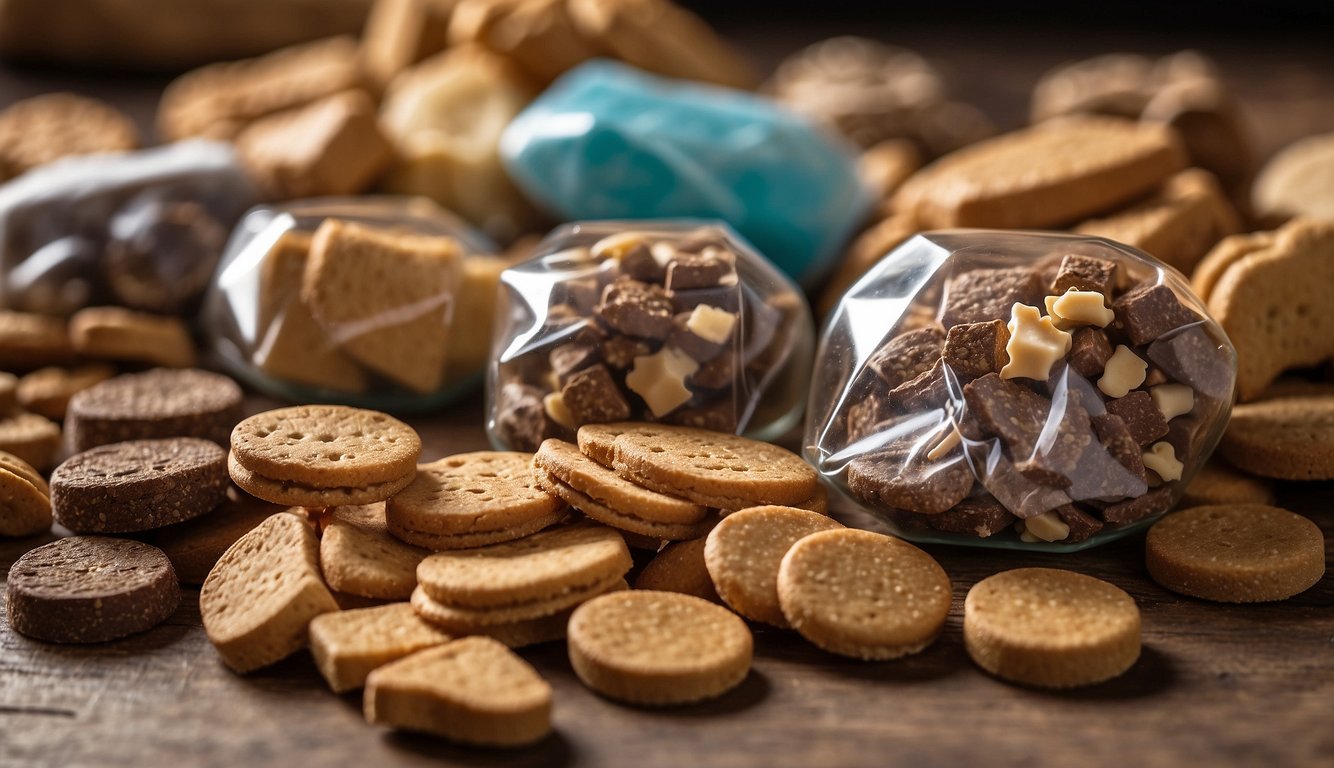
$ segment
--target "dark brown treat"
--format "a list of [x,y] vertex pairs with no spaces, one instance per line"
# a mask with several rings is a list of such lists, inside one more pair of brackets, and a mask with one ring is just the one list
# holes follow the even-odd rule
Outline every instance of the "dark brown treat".
[[1006,349],[1010,336],[1007,324],[999,319],[985,322],[971,323],[950,327],[942,353],[944,361],[958,377],[972,379],[994,372],[998,372],[1010,361]]
[[110,238],[105,248],[104,275],[119,304],[144,311],[173,314],[189,310],[209,284],[230,230],[195,202],[161,200],[157,195],[145,195],[120,211],[110,224]]
[[1106,363],[1113,353],[1112,347],[1105,333],[1097,328],[1085,327],[1073,331],[1071,350],[1067,357],[1070,367],[1089,380],[1095,380],[1102,376]]
[[1171,486],[1163,486],[1136,497],[1103,508],[1103,519],[1107,525],[1123,525],[1136,522],[1145,518],[1165,512],[1170,508],[1172,491]]
[[1189,463],[1189,457],[1203,423],[1202,417],[1197,417],[1192,414],[1171,419],[1165,440],[1173,446],[1176,458],[1184,463]]
[[1194,326],[1155,341],[1148,348],[1147,357],[1173,379],[1190,386],[1205,397],[1217,400],[1230,400],[1232,395],[1233,379],[1229,356],[1220,349],[1220,344],[1212,338],[1202,326]]
[[1039,306],[1044,292],[1040,271],[1026,267],[976,269],[951,278],[947,284],[942,321],[948,327],[962,324],[997,320],[1008,321],[1011,315],[1011,307],[1016,303]]
[[846,421],[847,439],[849,443],[855,442],[878,432],[878,427],[893,417],[893,410],[886,398],[873,393],[855,401],[846,411]]
[[973,474],[961,452],[957,451],[938,461],[928,461],[924,452],[915,454],[908,448],[896,447],[855,458],[847,466],[847,484],[850,492],[859,499],[874,506],[895,508],[926,515],[940,514],[955,506],[967,496],[974,483]]
[[1028,518],[1069,503],[1072,498],[1063,490],[1035,483],[1019,472],[1015,465],[1003,456],[999,450],[993,450],[989,456],[976,457],[986,462],[974,461],[975,465],[984,468],[986,475],[980,479],[983,487],[1003,505],[1018,517]]
[[1102,521],[1071,504],[1053,510],[1069,528],[1069,533],[1062,543],[1071,544],[1083,542],[1102,529],[1104,525]]
[[1125,332],[1132,344],[1137,346],[1147,344],[1171,330],[1197,322],[1201,319],[1181,303],[1171,289],[1165,285],[1146,282],[1125,293],[1112,304],[1117,326]]
[[546,415],[542,400],[542,390],[516,382],[510,382],[501,387],[496,399],[494,432],[509,449],[524,451],[536,451],[542,441],[556,434],[557,428]]
[[948,398],[948,390],[942,361],[938,358],[932,366],[926,371],[890,391],[887,398],[891,406],[905,413],[913,413],[943,407]]
[[[1011,445],[1011,453],[1018,471],[1033,482],[1056,488],[1069,488],[1073,483],[1076,467],[1089,446],[1094,443],[1094,436],[1088,413],[1081,405],[1078,391],[1070,390],[1059,415],[1060,420],[1055,430],[1041,440],[1035,441],[1033,451],[1020,454]],[[1037,426],[1041,430],[1046,426],[1041,424]],[[1049,414],[1049,420],[1055,415]],[[1053,408],[1058,406],[1054,401]]]
[[549,354],[549,360],[552,372],[563,386],[573,374],[599,362],[599,346],[584,342],[570,342],[555,348]]
[[624,336],[612,336],[601,342],[601,352],[603,361],[612,368],[624,370],[632,366],[636,357],[651,355],[654,349],[648,342],[630,337]]
[[1111,399],[1105,404],[1108,412],[1121,418],[1125,424],[1131,436],[1139,446],[1146,446],[1167,434],[1168,424],[1162,413],[1149,393],[1141,390],[1129,392],[1125,397]]
[[648,283],[662,284],[666,276],[666,269],[653,255],[649,247],[642,243],[635,246],[621,256],[618,260],[620,273],[635,280]]
[[[696,361],[705,362],[715,357],[727,347],[727,342],[717,343],[701,337],[690,330],[686,325],[692,313],[678,313],[673,320],[673,330],[667,341],[669,345],[676,347]],[[733,323],[733,335],[737,324]]]
[[630,419],[630,407],[606,366],[598,364],[573,374],[562,388],[561,395],[576,425],[607,423]]
[[71,450],[78,453],[100,445],[132,440],[178,437],[198,437],[228,446],[232,429],[241,419],[242,391],[231,379],[214,373],[191,369],[155,369],[142,373],[119,376],[102,382],[73,396],[67,410],[65,429]]
[[668,290],[674,292],[731,284],[736,282],[734,258],[730,253],[714,248],[707,248],[702,253],[696,254],[683,252],[677,253],[667,265],[665,286]]
[[78,533],[118,533],[151,530],[194,518],[213,510],[224,500],[228,485],[227,452],[215,443],[195,438],[173,438],[160,440],[142,440],[99,446],[71,457],[54,470],[50,480],[52,511],[57,522]]
[[729,285],[705,288],[673,291],[669,294],[676,312],[688,312],[701,305],[706,305],[732,312],[737,312],[741,304],[741,289],[736,285]]
[[567,278],[552,289],[553,303],[570,307],[574,316],[581,317],[594,310],[604,290],[602,282],[596,277]]
[[1052,284],[1051,293],[1057,295],[1063,294],[1069,290],[1089,291],[1098,292],[1108,299],[1113,295],[1115,272],[1116,268],[1114,262],[1094,257],[1071,254],[1063,258]]
[[93,643],[109,641],[151,629],[173,614],[180,600],[180,590],[170,562],[160,550],[140,542],[116,538],[72,536],[36,548],[21,556],[9,570],[6,599],[9,624],[20,634],[43,641],[59,643]]
[[[1147,480],[1146,471],[1142,461],[1142,453],[1138,443],[1134,438],[1125,422],[1118,416],[1109,413],[1092,416],[1090,420],[1099,438],[1100,443],[1109,455],[1142,484]],[[1095,494],[1087,497],[1094,498],[1104,494]]]
[[186,585],[200,585],[221,556],[230,546],[273,514],[281,513],[287,508],[260,500],[232,486],[221,505],[210,513],[188,521],[167,527],[155,532],[152,543],[162,550],[172,564],[179,582]]
[[978,427],[986,434],[1000,437],[1013,457],[1027,457],[1032,454],[1051,407],[1051,401],[1013,380],[1003,380],[994,372],[966,384],[963,389],[969,415],[977,420]]
[[704,364],[693,374],[688,379],[688,383],[692,388],[707,390],[719,390],[733,386],[735,379],[735,354],[721,354]]
[[619,279],[605,288],[597,312],[610,327],[622,333],[642,338],[665,340],[672,330],[673,304],[660,286],[628,279]]
[[783,345],[778,336],[779,326],[785,313],[774,305],[762,299],[747,285],[742,285],[742,307],[738,314],[738,328],[736,332],[742,343],[742,360],[749,366],[760,364],[762,359]]
[[895,336],[876,350],[867,361],[867,366],[876,373],[890,390],[926,372],[940,359],[945,343],[945,334],[937,327],[931,326]]
[[995,499],[986,496],[965,499],[946,512],[925,518],[931,528],[939,531],[987,538],[1011,527],[1017,518]]
[[722,398],[712,404],[679,408],[671,413],[666,419],[667,423],[696,428],[735,433],[738,426],[738,409],[731,398]]

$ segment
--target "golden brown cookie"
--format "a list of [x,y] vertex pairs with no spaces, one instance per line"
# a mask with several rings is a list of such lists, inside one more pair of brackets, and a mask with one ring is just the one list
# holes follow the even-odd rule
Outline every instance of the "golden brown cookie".
[[74,350],[70,340],[67,325],[64,319],[31,313],[0,310],[0,369],[11,372],[31,370],[45,366],[66,364],[74,358]]
[[677,497],[651,491],[622,478],[612,471],[581,453],[577,445],[556,439],[547,439],[539,448],[533,458],[535,468],[543,471],[556,480],[591,498],[603,506],[620,511],[620,514],[655,523],[680,524],[692,524],[701,521],[708,513],[707,507]]
[[779,601],[786,621],[809,641],[830,652],[862,659],[889,659],[920,652],[940,634],[951,606],[950,579],[937,562],[923,551],[899,539],[868,531],[842,529],[816,532],[797,541],[782,559],[777,579]]
[[53,466],[60,447],[61,433],[60,427],[44,417],[29,413],[19,413],[0,418],[0,450],[11,454],[38,469],[46,469]]
[[1198,469],[1177,505],[1181,509],[1197,506],[1217,504],[1274,504],[1275,492],[1271,485],[1263,479],[1244,474],[1224,463],[1216,460],[1210,460]]
[[777,581],[782,559],[797,541],[817,531],[838,529],[842,526],[830,518],[800,509],[775,506],[763,506],[740,510],[726,517],[708,534],[704,554],[708,572],[718,593],[728,605],[745,617],[780,627],[789,627],[779,600]]
[[1334,392],[1324,394],[1310,394],[1279,397],[1235,406],[1219,447],[1219,454],[1231,464],[1249,473],[1270,478],[1292,480],[1334,479]]
[[1186,165],[1185,150],[1169,128],[1101,117],[1082,116],[1053,120],[969,146],[943,158],[910,179],[895,197],[896,210],[915,213],[925,228],[942,227],[1050,228],[1066,225],[1121,205],[1147,193]]
[[695,538],[704,534],[708,529],[710,523],[707,519],[692,523],[664,523],[649,521],[632,514],[622,513],[603,504],[557,479],[545,470],[534,467],[533,474],[538,487],[556,496],[588,517],[618,530],[623,533],[658,541]]
[[394,481],[365,485],[316,487],[297,482],[277,480],[258,475],[240,464],[233,453],[228,455],[228,472],[234,484],[255,497],[278,505],[305,507],[315,509],[342,506],[369,504],[384,500],[399,492],[411,482],[413,475],[406,475]]
[[673,592],[690,595],[717,603],[722,601],[718,595],[707,569],[704,554],[706,538],[672,542],[663,547],[651,561],[644,566],[634,584],[634,589]]
[[311,654],[319,671],[334,692],[340,693],[363,687],[367,677],[374,669],[421,650],[449,642],[449,636],[418,618],[410,605],[404,602],[368,608],[338,611],[317,616],[310,622],[309,631]]
[[95,307],[80,310],[69,319],[69,332],[75,351],[81,356],[119,361],[135,362],[170,368],[186,368],[194,366],[196,359],[195,349],[187,325],[179,318],[133,311],[119,307]]
[[1252,190],[1252,199],[1257,212],[1265,215],[1308,216],[1329,220],[1334,219],[1334,132],[1304,138],[1282,149],[1269,160],[1256,177]]
[[68,156],[133,150],[139,146],[138,133],[132,120],[120,111],[103,102],[69,93],[49,93],[13,103],[0,113],[0,179],[11,178],[34,168]]
[[1218,281],[1227,269],[1247,255],[1271,247],[1274,241],[1274,232],[1254,232],[1247,234],[1232,235],[1218,242],[1196,266],[1191,274],[1192,287],[1198,296],[1207,303]]
[[361,58],[367,73],[377,85],[384,87],[398,74],[420,61],[444,49],[446,45],[449,19],[457,0],[378,0],[371,7],[361,41]]
[[567,3],[563,0],[462,0],[455,8],[450,21],[449,38],[451,47],[472,44],[480,46],[511,60],[537,81],[545,85],[584,61],[602,54],[605,48],[576,29]]
[[23,459],[13,454],[0,450],[0,468],[14,474],[30,483],[44,495],[49,495],[50,491],[46,479],[35,467]]
[[372,671],[366,680],[365,715],[368,722],[437,735],[459,742],[489,746],[518,746],[538,741],[550,733],[551,688],[530,665],[493,638],[468,637],[409,655]]
[[586,601],[609,591],[625,580],[617,576],[579,588],[573,588],[558,596],[538,601],[530,601],[502,607],[482,608],[471,608],[447,605],[432,599],[420,586],[414,591],[410,601],[419,616],[446,631],[456,635],[487,634],[492,628],[530,622],[565,612]]
[[1141,614],[1132,598],[1120,588],[1099,579],[1069,571],[1045,568],[1024,568],[1000,572],[973,585],[964,602],[964,640],[969,655],[983,670],[1010,681],[1046,688],[1063,688],[1095,684],[1116,677],[1130,668],[1140,656]]
[[402,527],[393,517],[388,520],[388,531],[397,538],[415,546],[438,552],[477,548],[520,539],[564,522],[570,517],[568,507],[562,507],[552,514],[528,519],[520,523],[499,530],[452,534],[439,534]]
[[16,394],[18,402],[24,409],[56,421],[63,420],[70,400],[74,395],[114,376],[116,372],[114,368],[105,364],[89,364],[71,368],[48,367],[40,369],[24,376],[18,383]]
[[1311,588],[1325,573],[1325,541],[1319,527],[1309,519],[1280,508],[1259,504],[1223,504],[1202,506],[1174,513],[1155,523],[1146,536],[1146,565],[1155,582],[1174,592],[1219,602],[1244,603],[1284,600]]
[[643,425],[633,422],[623,422],[608,424],[587,424],[579,427],[576,438],[579,449],[587,456],[603,466],[610,468],[614,465],[614,448],[615,440],[618,436]]
[[236,541],[273,515],[286,512],[305,519],[305,512],[300,508],[287,508],[257,499],[232,486],[227,493],[227,499],[211,512],[194,519],[158,530],[154,535],[152,543],[163,551],[171,562],[180,582],[187,585],[201,585],[219,559]]
[[52,508],[45,482],[38,477],[34,479],[28,472],[34,472],[30,466],[13,455],[0,452],[0,536],[13,537],[26,536],[47,531],[52,523]]
[[739,617],[722,607],[695,597],[678,593],[637,590],[601,596],[582,605],[570,616],[568,646],[571,663],[580,680],[592,689],[611,698],[636,704],[653,705],[684,704],[717,697],[740,684],[749,672],[753,649],[751,632]]
[[329,511],[323,527],[320,548],[321,569],[330,588],[339,592],[379,599],[407,600],[417,584],[416,568],[428,554],[427,550],[406,544],[389,533],[385,521],[384,502],[366,505],[337,507]]
[[317,488],[355,487],[397,482],[414,475],[422,444],[415,430],[399,420],[380,412],[333,405],[309,405],[277,409],[254,415],[240,422],[232,431],[231,448],[237,463],[254,473],[271,480],[293,482]]

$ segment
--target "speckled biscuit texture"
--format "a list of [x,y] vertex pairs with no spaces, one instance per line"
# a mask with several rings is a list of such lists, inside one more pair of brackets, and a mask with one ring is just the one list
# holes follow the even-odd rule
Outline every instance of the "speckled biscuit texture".
[[225,376],[195,369],[154,369],[143,373],[122,375],[106,380],[76,394],[70,399],[65,424],[68,444],[76,452],[106,444],[131,440],[176,437],[199,437],[226,446],[232,429],[241,418],[242,392],[237,384]]

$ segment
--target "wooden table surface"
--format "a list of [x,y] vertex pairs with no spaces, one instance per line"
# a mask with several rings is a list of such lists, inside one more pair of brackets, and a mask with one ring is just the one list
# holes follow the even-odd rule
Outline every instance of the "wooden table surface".
[[[822,653],[791,633],[757,627],[755,668],[740,688],[709,704],[666,710],[636,709],[605,701],[577,683],[560,642],[522,652],[555,687],[555,735],[532,748],[511,752],[484,752],[365,725],[358,695],[330,695],[305,652],[246,678],[233,675],[219,664],[200,626],[196,591],[187,589],[177,614],[149,633],[96,647],[54,646],[22,639],[0,619],[0,766],[322,766],[326,765],[685,766],[997,765],[1240,766],[1334,766],[1334,576],[1286,603],[1248,606],[1218,605],[1173,595],[1154,584],[1144,571],[1141,536],[1073,557],[930,546],[953,580],[955,607],[942,638],[920,655],[885,663],[859,663]],[[962,96],[980,104],[1007,127],[1021,122],[1031,81],[1051,64],[1101,51],[1126,49],[1166,51],[1191,44],[1216,56],[1249,107],[1264,154],[1309,132],[1334,129],[1334,49],[1300,41],[1124,31],[1082,38],[1072,33],[922,26],[890,28],[881,23],[883,39],[918,47],[947,69]],[[1143,611],[1143,656],[1127,674],[1109,683],[1071,692],[1046,692],[998,682],[971,665],[961,643],[961,602],[971,584],[999,570],[1033,565],[1068,567],[1106,579],[1129,591]],[[148,126],[159,78],[133,79],[0,69],[0,106],[32,92],[72,87],[114,99]],[[414,423],[423,434],[426,459],[486,447],[479,396]],[[763,61],[828,33],[868,30],[815,23],[742,35]],[[1280,504],[1311,516],[1334,542],[1333,483],[1282,485]],[[23,553],[47,539],[0,541],[0,575]]]

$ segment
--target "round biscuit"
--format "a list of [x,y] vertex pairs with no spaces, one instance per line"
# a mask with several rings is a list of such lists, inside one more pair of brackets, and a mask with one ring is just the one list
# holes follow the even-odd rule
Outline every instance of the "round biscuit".
[[470,608],[446,605],[433,599],[419,586],[413,591],[410,601],[420,618],[456,636],[484,632],[487,628],[544,618],[568,610],[611,589],[624,580],[622,576],[615,576],[577,589],[571,589],[556,597],[496,608]]
[[47,482],[40,473],[29,463],[11,453],[0,451],[0,469],[4,469],[28,481],[44,495],[49,495],[49,487]]
[[256,474],[272,480],[292,482],[313,488],[362,487],[391,482],[413,473],[421,452],[421,441],[415,430],[403,422],[381,412],[335,405],[309,405],[277,409],[254,415],[238,423],[231,433],[232,453],[237,463]]
[[1289,480],[1315,480],[1334,479],[1334,392],[1322,395],[1313,394],[1282,397],[1234,406],[1227,428],[1219,444],[1219,454],[1230,463],[1247,472],[1265,477]]
[[576,438],[580,451],[589,458],[607,468],[611,468],[614,462],[614,449],[615,439],[625,432],[645,426],[639,422],[619,422],[600,424],[587,424],[579,427]]
[[116,375],[116,369],[107,364],[87,364],[72,368],[46,367],[25,375],[18,383],[17,398],[20,405],[27,410],[57,421],[63,420],[66,416],[70,399],[76,394]]
[[187,436],[203,438],[227,447],[230,433],[241,417],[243,394],[239,386],[228,377],[202,370],[157,368],[141,373],[120,375],[98,383],[73,395],[68,404],[65,420],[65,429],[71,449],[77,452],[101,445],[131,440]]
[[47,469],[53,465],[60,448],[61,430],[59,426],[44,417],[29,413],[17,413],[0,419],[0,450],[17,457],[28,464],[39,469]]
[[672,542],[663,547],[656,555],[640,572],[634,584],[635,589],[674,592],[690,595],[717,603],[721,602],[708,572],[704,557],[706,538],[699,538],[689,540]]
[[532,454],[513,452],[480,451],[453,455],[419,467],[416,480],[387,503],[386,514],[391,530],[416,532],[443,536],[491,534],[526,527],[559,513],[566,507],[561,500],[537,487],[532,478]]
[[26,477],[0,465],[0,536],[9,537],[29,536],[49,530],[53,520],[50,498]]
[[341,593],[387,600],[407,600],[417,584],[416,569],[429,552],[401,541],[387,532],[383,503],[333,508],[328,515],[320,540],[320,566],[326,582],[331,589]]
[[437,552],[477,548],[519,539],[536,533],[563,522],[569,517],[567,508],[563,507],[554,513],[543,517],[529,519],[521,524],[498,530],[473,533],[447,534],[439,534],[419,531],[397,525],[393,518],[389,518],[387,528],[390,533],[403,542]]
[[1274,504],[1275,492],[1271,485],[1263,479],[1244,474],[1219,461],[1208,461],[1197,470],[1177,505],[1177,509],[1214,504],[1235,504],[1239,503]]
[[694,538],[704,534],[710,525],[706,519],[693,523],[661,523],[644,520],[634,515],[623,513],[606,506],[555,478],[540,468],[534,467],[533,471],[535,482],[546,491],[555,495],[575,509],[592,519],[625,532],[658,540],[674,540]]
[[233,454],[228,455],[228,471],[233,482],[249,494],[265,501],[285,506],[297,506],[315,509],[340,506],[367,504],[385,500],[404,489],[413,481],[415,473],[410,473],[393,481],[365,486],[314,488],[291,482],[279,481],[259,475],[240,465]]
[[608,508],[622,510],[634,510],[633,517],[656,523],[687,524],[699,522],[709,513],[707,507],[676,497],[646,489],[620,477],[614,472],[581,453],[577,445],[557,439],[548,439],[542,443],[533,458],[534,465],[548,473],[557,480]]

